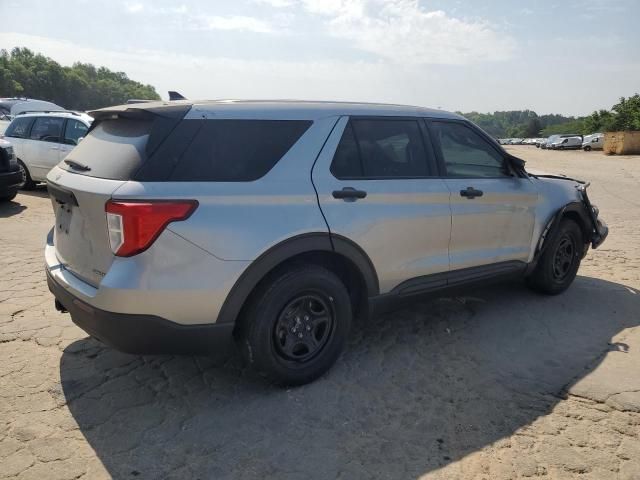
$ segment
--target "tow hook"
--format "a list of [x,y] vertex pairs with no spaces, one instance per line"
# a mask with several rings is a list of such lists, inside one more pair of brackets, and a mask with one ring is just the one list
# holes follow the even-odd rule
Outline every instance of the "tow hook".
[[67,310],[60,301],[56,299],[55,302],[55,309],[61,313],[65,313],[69,312]]

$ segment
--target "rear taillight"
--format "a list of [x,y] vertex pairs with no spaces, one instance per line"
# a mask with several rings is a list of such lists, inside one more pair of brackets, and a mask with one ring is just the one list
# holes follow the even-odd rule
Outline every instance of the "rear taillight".
[[169,223],[187,219],[197,207],[198,202],[194,200],[148,201],[117,201],[111,200],[106,203],[105,207],[110,246],[115,255],[123,257],[133,256],[149,248],[155,240]]

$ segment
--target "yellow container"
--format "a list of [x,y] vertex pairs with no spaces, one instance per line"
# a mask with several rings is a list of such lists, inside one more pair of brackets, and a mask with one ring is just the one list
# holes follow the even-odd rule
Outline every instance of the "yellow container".
[[640,154],[640,131],[620,131],[618,132],[611,132],[605,133],[605,136],[603,150],[606,155],[616,154],[621,155]]

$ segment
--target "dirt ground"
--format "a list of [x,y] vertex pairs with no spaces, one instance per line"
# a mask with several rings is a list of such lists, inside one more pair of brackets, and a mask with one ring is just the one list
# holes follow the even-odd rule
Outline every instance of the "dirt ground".
[[288,390],[271,387],[243,368],[237,356],[220,365],[204,357],[133,356],[117,353],[90,339],[70,322],[68,315],[56,313],[44,280],[42,250],[52,219],[51,206],[44,191],[18,195],[16,201],[0,208],[0,477],[27,479],[153,479],[157,478],[248,479],[512,479],[640,479],[640,196],[640,157],[606,157],[596,152],[550,152],[524,146],[510,148],[535,168],[592,181],[591,196],[612,230],[604,246],[588,254],[572,288],[560,297],[537,296],[518,283],[469,291],[467,296],[426,301],[358,326],[344,355],[329,373],[311,385]]

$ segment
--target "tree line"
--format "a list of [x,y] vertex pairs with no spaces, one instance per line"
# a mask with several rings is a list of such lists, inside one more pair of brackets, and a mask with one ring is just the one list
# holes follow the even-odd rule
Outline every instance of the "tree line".
[[130,79],[122,72],[114,72],[104,67],[97,67],[88,63],[74,63],[72,67],[63,66],[51,59],[28,49],[16,47],[9,52],[4,49],[0,50],[0,97],[26,97],[50,101],[71,110],[90,110],[125,103],[129,99],[161,99],[153,86],[140,83]]
[[467,118],[477,124],[486,131],[497,138],[521,138],[544,137],[554,134],[565,133],[588,134],[599,132],[630,130],[640,130],[640,95],[636,94],[627,98],[623,97],[609,110],[603,109],[598,111],[594,111],[591,115],[582,117],[568,117],[556,114],[546,115],[539,115],[535,112],[530,110],[518,111],[497,111],[493,113],[483,113],[473,112],[462,114]]

